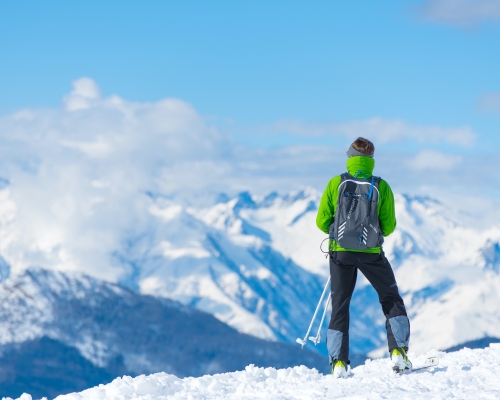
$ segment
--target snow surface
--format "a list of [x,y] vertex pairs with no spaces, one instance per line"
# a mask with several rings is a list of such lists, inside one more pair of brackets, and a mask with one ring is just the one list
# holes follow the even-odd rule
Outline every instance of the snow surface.
[[[126,376],[115,379],[112,383],[85,390],[84,392],[58,396],[57,400],[105,400],[230,399],[400,399],[500,399],[500,344],[492,344],[489,348],[476,350],[466,349],[451,353],[441,353],[433,352],[414,358],[413,363],[417,365],[430,355],[437,355],[441,358],[438,366],[401,376],[393,374],[390,361],[386,359],[372,361],[368,360],[364,365],[354,368],[352,377],[342,380],[335,380],[329,375],[324,375],[303,366],[277,370],[273,368],[260,368],[250,365],[244,371],[193,378],[180,379],[173,375],[159,373],[147,376],[143,375],[133,378]],[[27,395],[21,400],[32,400]]]

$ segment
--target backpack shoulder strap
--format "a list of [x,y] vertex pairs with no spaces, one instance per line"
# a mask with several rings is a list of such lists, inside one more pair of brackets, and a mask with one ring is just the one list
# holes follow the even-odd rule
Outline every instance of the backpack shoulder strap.
[[343,189],[344,191],[343,186],[345,186],[345,181],[353,177],[350,174],[346,173],[342,173],[340,176],[340,180],[338,188],[339,194]]
[[356,177],[355,179],[352,175],[346,172],[342,174],[341,173],[340,178],[341,178],[338,189],[339,191],[339,193],[345,190],[345,187],[351,182],[345,182],[348,181],[356,181]]
[[346,180],[350,178],[352,178],[352,177],[349,173],[345,172],[340,175],[341,179],[341,183]]

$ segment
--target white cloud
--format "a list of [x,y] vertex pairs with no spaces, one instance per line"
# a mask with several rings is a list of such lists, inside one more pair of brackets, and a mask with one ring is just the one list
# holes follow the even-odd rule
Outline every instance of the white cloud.
[[[0,254],[17,270],[33,264],[62,270],[73,269],[82,270],[99,277],[115,281],[127,271],[113,259],[113,253],[122,248],[135,236],[157,229],[157,217],[151,214],[151,197],[172,198],[179,202],[202,203],[222,192],[233,194],[238,191],[249,190],[256,194],[266,194],[274,190],[285,191],[307,186],[323,189],[331,177],[345,170],[346,148],[326,146],[290,146],[272,149],[255,148],[238,145],[210,124],[189,104],[177,99],[167,99],[150,103],[133,103],[116,96],[102,97],[95,82],[77,80],[71,93],[63,98],[63,106],[51,109],[26,109],[0,118],[0,182],[9,181],[5,190],[0,185]],[[388,180],[396,191],[433,186],[443,188],[443,178],[447,183],[446,189],[455,188],[463,189],[463,180],[467,179],[470,185],[480,185],[479,176],[487,180],[497,179],[484,157],[475,158],[459,175],[452,169],[461,165],[457,156],[428,152],[417,154],[410,169],[406,163],[415,154],[395,152],[389,154],[382,149],[377,151],[376,173]],[[476,136],[469,129],[416,128],[399,121],[372,120],[334,125],[341,135],[352,137],[370,131],[382,141],[391,142],[410,138],[424,142],[440,142],[470,145]],[[86,102],[85,107],[67,106],[72,96]],[[297,124],[298,134],[308,133],[309,126]],[[430,164],[441,172],[424,173]],[[317,134],[327,134],[331,132],[316,126]]]
[[422,5],[417,8],[417,12],[420,18],[427,21],[441,24],[459,27],[472,27],[486,21],[500,21],[500,0],[426,0]]
[[100,89],[96,83],[91,79],[86,77],[82,77],[72,82],[73,89],[68,95],[64,97],[64,104],[65,108],[69,111],[73,111],[85,109],[89,108],[93,103],[101,97]]
[[500,113],[500,92],[494,93],[488,93],[483,95],[480,99],[478,105],[479,110],[483,112]]
[[166,196],[189,190],[223,189],[219,183],[230,170],[225,161],[233,146],[232,142],[211,126],[188,104],[176,99],[166,99],[153,103],[132,103],[115,96],[102,99],[98,85],[87,77],[73,82],[74,90],[63,98],[63,107],[54,109],[37,109],[25,110],[0,118],[0,177],[10,180],[8,201],[13,202],[18,210],[7,228],[0,217],[0,228],[10,232],[0,243],[0,253],[17,269],[33,264],[63,269],[82,269],[104,278],[113,279],[123,271],[110,265],[110,253],[119,247],[128,234],[146,229],[149,222],[147,212],[149,205],[146,193],[160,193]]
[[448,154],[441,152],[433,150],[423,150],[418,153],[411,159],[406,164],[411,168],[420,171],[450,171],[456,168],[462,161],[462,157],[457,155]]
[[92,158],[106,158],[110,156],[113,150],[112,146],[105,139],[101,137],[97,137],[95,141],[91,142],[81,142],[61,141],[60,145],[70,148],[77,149]]
[[398,119],[385,119],[377,117],[371,119],[356,121],[340,122],[334,122],[322,124],[310,124],[297,121],[279,121],[272,125],[259,129],[263,132],[285,132],[297,135],[317,136],[340,135],[352,140],[360,136],[368,138],[378,143],[400,143],[406,140],[412,140],[423,143],[447,143],[467,147],[473,145],[477,136],[469,126],[461,127],[445,128],[437,126],[415,126]]

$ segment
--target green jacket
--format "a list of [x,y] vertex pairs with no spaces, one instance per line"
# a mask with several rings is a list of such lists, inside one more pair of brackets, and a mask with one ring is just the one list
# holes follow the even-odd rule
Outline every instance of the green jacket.
[[[316,219],[316,223],[319,229],[328,235],[328,229],[333,221],[337,205],[338,195],[338,190],[341,180],[341,176],[335,176],[329,182],[322,196]],[[379,185],[379,191],[380,195],[378,205],[378,215],[381,229],[384,236],[390,235],[396,229],[396,221],[394,201],[394,197],[391,189],[387,182],[380,180]],[[374,158],[362,156],[355,156],[347,159],[346,165],[348,173],[354,176],[359,171],[363,172],[366,179],[371,178],[375,164]],[[331,251],[346,251],[372,253],[380,253],[381,249],[380,247],[364,250],[355,250],[342,248],[332,239],[329,246]]]

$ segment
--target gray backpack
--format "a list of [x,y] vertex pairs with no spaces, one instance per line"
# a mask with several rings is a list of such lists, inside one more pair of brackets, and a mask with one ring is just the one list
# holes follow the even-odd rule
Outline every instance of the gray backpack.
[[329,236],[331,240],[335,240],[340,246],[346,249],[359,250],[364,250],[381,246],[383,242],[383,236],[380,227],[378,216],[379,186],[380,178],[373,176],[368,180],[352,176],[347,173],[341,174],[341,182],[338,189],[338,198],[336,212],[333,223],[329,226]]

